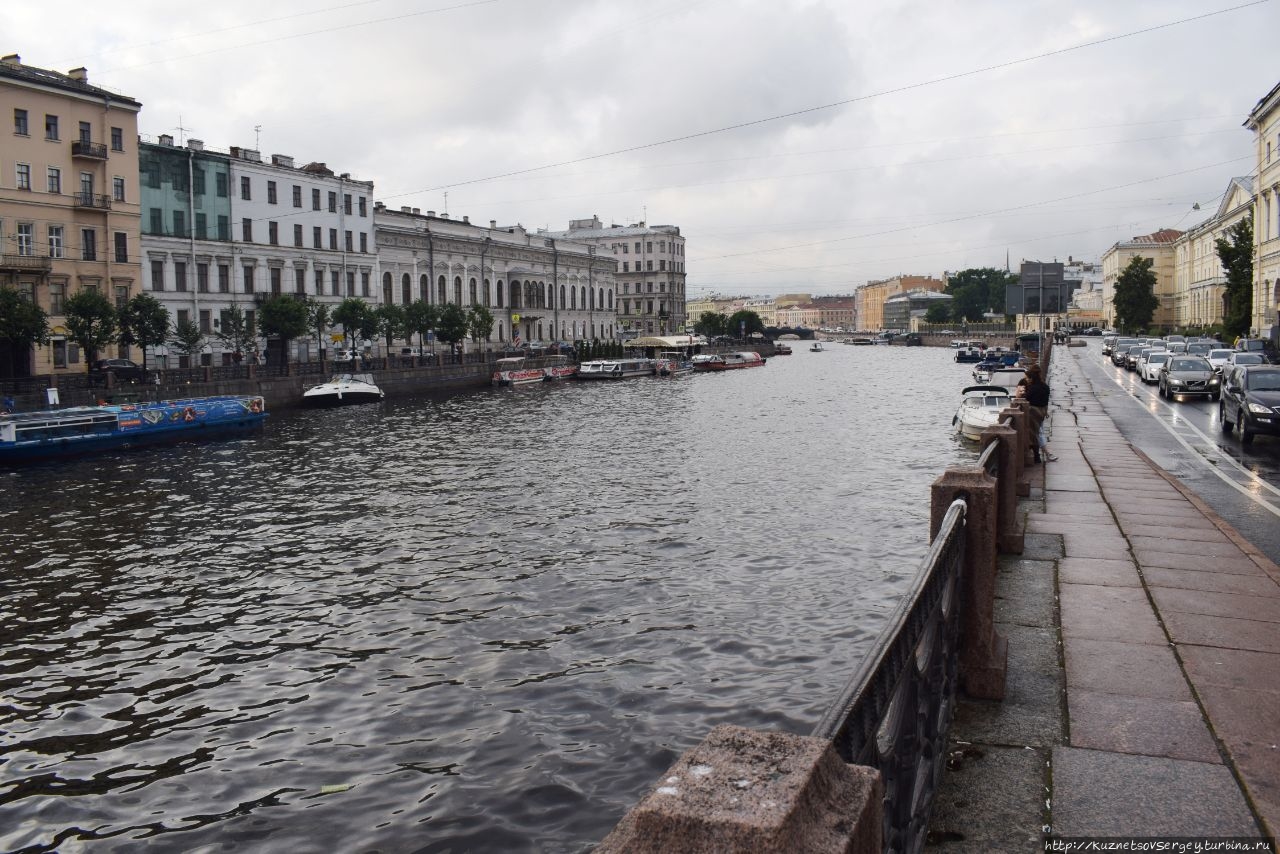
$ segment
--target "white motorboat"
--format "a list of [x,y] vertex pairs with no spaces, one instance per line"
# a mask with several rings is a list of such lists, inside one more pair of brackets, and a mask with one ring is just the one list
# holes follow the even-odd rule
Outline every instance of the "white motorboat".
[[1011,405],[1012,396],[1009,388],[989,385],[978,385],[964,388],[962,392],[963,398],[953,420],[958,432],[966,439],[979,440],[983,430],[998,423],[1001,412]]
[[642,376],[651,376],[654,372],[654,361],[646,358],[624,358],[620,359],[592,360],[580,363],[576,377],[580,380],[609,379],[621,379]]
[[810,352],[826,352],[821,341],[815,341],[810,345]]
[[508,357],[495,360],[495,369],[491,378],[492,384],[500,386],[511,386],[543,382],[547,378],[545,372],[542,368],[529,368],[524,357]]
[[327,382],[314,386],[303,393],[303,402],[304,406],[321,407],[329,407],[360,404],[380,401],[385,397],[384,393],[374,382],[372,374],[346,374],[334,374]]

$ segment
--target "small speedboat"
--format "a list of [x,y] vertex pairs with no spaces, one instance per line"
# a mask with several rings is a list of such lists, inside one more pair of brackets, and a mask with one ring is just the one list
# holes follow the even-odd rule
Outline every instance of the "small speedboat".
[[374,382],[372,374],[335,374],[326,382],[308,389],[303,396],[303,405],[313,407],[330,407],[377,402],[384,398],[384,393]]
[[774,356],[785,355],[791,355],[793,352],[792,348],[788,345],[784,343],[775,342],[774,349]]
[[963,399],[953,419],[953,423],[964,438],[978,441],[981,437],[982,431],[998,423],[1001,412],[1010,406],[1011,400],[1010,389],[1002,386],[978,385],[964,388],[962,392]]
[[824,348],[821,341],[814,341],[809,348],[810,352],[825,352]]
[[954,358],[955,362],[960,363],[977,363],[982,361],[983,357],[983,351],[974,346],[967,346],[957,349]]

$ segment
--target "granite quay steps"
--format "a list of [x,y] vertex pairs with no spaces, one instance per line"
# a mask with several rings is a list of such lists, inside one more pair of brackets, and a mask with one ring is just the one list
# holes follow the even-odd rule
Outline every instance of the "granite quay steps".
[[1274,844],[1280,813],[1280,570],[1194,495],[1127,442],[1102,408],[1077,360],[1090,352],[1060,348],[1051,367],[1050,447],[1060,459],[1032,469],[1032,493],[1022,502],[1027,537],[1022,555],[1002,557],[996,584],[996,629],[1009,640],[1008,685],[1003,703],[962,698],[952,728],[948,772],[931,817],[930,848],[941,851],[1039,850],[1043,836],[1271,837]]

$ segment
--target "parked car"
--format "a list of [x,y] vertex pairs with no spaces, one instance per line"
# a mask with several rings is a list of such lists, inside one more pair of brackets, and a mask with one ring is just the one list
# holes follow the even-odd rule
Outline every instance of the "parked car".
[[1259,433],[1280,436],[1280,368],[1268,365],[1244,365],[1232,368],[1227,375],[1223,388],[1219,411],[1222,432],[1229,435],[1235,428],[1240,431],[1242,444],[1251,444],[1254,436]]
[[1208,361],[1203,357],[1183,355],[1171,355],[1159,371],[1157,378],[1160,396],[1170,399],[1193,395],[1204,395],[1215,401],[1219,400],[1221,391],[1221,380]]
[[1140,361],[1138,371],[1140,377],[1144,383],[1153,384],[1159,382],[1161,370],[1172,358],[1172,354],[1164,351],[1153,351],[1144,355]]
[[143,378],[143,370],[141,366],[127,359],[98,359],[91,367],[89,373],[89,379],[91,383],[105,383],[107,372],[113,373],[116,382],[140,382]]

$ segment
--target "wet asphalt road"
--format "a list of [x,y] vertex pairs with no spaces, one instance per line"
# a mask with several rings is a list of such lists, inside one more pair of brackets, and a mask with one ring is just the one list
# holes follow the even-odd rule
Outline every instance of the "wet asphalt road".
[[1076,358],[1104,407],[1127,440],[1193,491],[1271,559],[1280,564],[1280,437],[1257,436],[1250,448],[1242,446],[1238,432],[1229,436],[1222,434],[1217,403],[1199,397],[1178,402],[1160,399],[1156,386],[1145,385],[1136,373],[1115,367],[1101,353],[1101,339],[1088,339],[1088,348],[1058,349],[1057,354]]

